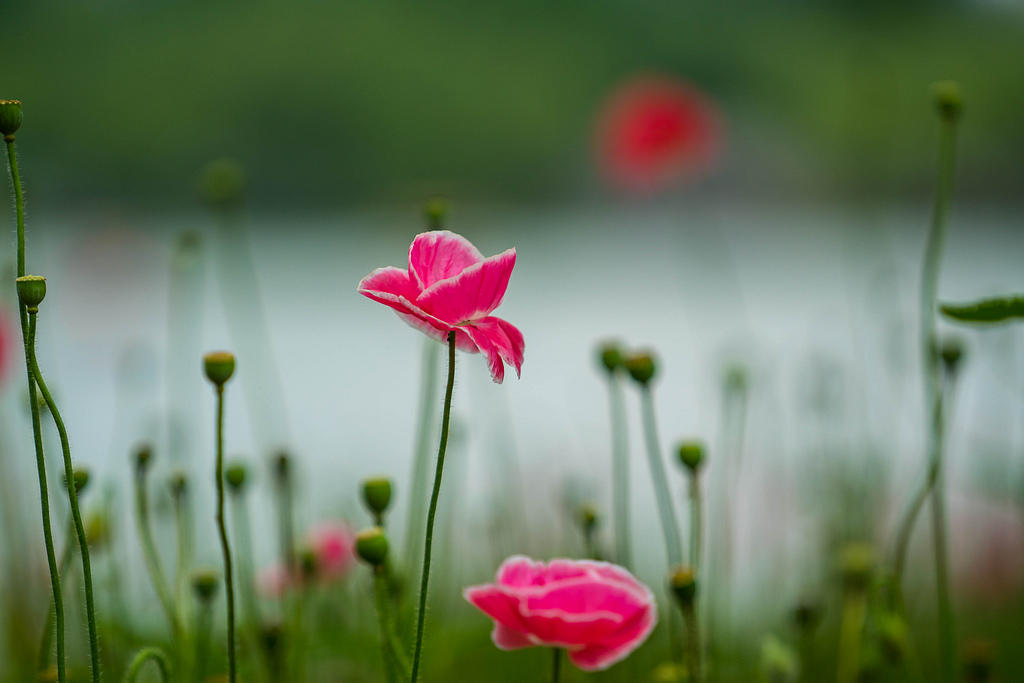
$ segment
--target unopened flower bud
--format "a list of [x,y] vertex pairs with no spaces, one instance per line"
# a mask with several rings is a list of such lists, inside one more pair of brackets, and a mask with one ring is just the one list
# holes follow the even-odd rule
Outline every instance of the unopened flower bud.
[[[81,465],[74,467],[73,474],[73,479],[74,481],[76,494],[81,492],[88,484],[90,477],[90,472],[88,468]],[[65,478],[65,485],[67,485],[66,476]]]
[[187,494],[188,484],[187,474],[182,470],[177,470],[172,473],[169,480],[169,484],[172,496],[176,498],[179,498]]
[[731,392],[741,392],[745,390],[747,385],[747,371],[742,365],[736,364],[727,368],[725,380],[726,389]]
[[41,276],[31,275],[16,278],[17,293],[22,304],[26,306],[30,313],[38,311],[38,307],[45,297],[46,293],[46,278]]
[[372,527],[358,533],[356,539],[356,551],[362,560],[374,567],[382,566],[388,557],[388,542],[384,531],[379,527]]
[[283,484],[288,482],[290,478],[291,466],[291,459],[287,452],[281,451],[275,456],[273,465],[274,467],[274,473],[279,482]]
[[944,369],[947,375],[952,376],[956,375],[963,358],[964,348],[962,340],[956,337],[951,337],[943,340],[939,350]]
[[624,363],[624,355],[621,346],[616,342],[606,342],[599,347],[598,352],[598,358],[603,367],[611,374],[618,370]]
[[13,139],[14,134],[21,126],[23,119],[23,113],[22,102],[15,100],[0,100],[0,132],[6,138]]
[[230,159],[219,159],[209,163],[203,170],[200,182],[201,193],[205,200],[214,208],[231,208],[239,204],[243,197],[246,183],[244,171],[238,163]]
[[600,519],[597,507],[592,503],[583,503],[578,507],[577,516],[580,524],[586,532],[592,532],[597,526]]
[[656,370],[655,360],[653,354],[649,352],[639,352],[627,356],[624,360],[624,364],[631,377],[637,382],[642,385],[648,384],[655,374]]
[[993,645],[990,641],[978,638],[973,638],[965,642],[962,651],[962,660],[965,680],[969,683],[987,683],[991,677],[991,671],[995,652]]
[[672,592],[680,606],[685,609],[692,607],[697,591],[697,585],[695,575],[693,568],[687,565],[680,565],[675,568],[670,575],[669,582]]
[[235,368],[235,356],[231,352],[221,351],[208,353],[203,357],[204,367],[204,371],[209,381],[218,387],[222,387],[233,375]]
[[225,481],[234,492],[240,492],[245,485],[247,477],[247,467],[242,463],[236,462],[227,466],[224,471]]
[[952,81],[941,81],[933,84],[932,89],[934,100],[939,113],[942,118],[948,122],[955,123],[959,118],[962,112],[963,106],[963,97],[959,84]]
[[442,197],[433,197],[424,203],[423,209],[428,225],[431,230],[438,230],[443,227],[444,221],[449,209],[448,202]]
[[390,503],[392,492],[392,487],[391,480],[386,477],[373,477],[363,481],[362,489],[363,499],[368,509],[378,516],[383,515]]
[[192,586],[196,595],[201,601],[206,602],[210,601],[215,595],[219,586],[219,575],[214,569],[199,569],[193,573],[192,580]]
[[98,550],[102,548],[110,538],[110,525],[108,513],[105,509],[99,509],[89,513],[84,521],[84,525],[88,544],[93,550]]
[[704,447],[701,441],[694,440],[680,442],[677,448],[678,457],[683,466],[695,473],[699,470],[703,463],[704,455]]
[[870,581],[875,567],[875,550],[867,543],[850,543],[843,549],[840,561],[840,567],[843,584],[847,590],[865,590]]
[[137,470],[141,473],[146,470],[152,458],[152,449],[150,445],[145,443],[137,446],[134,455],[135,462]]

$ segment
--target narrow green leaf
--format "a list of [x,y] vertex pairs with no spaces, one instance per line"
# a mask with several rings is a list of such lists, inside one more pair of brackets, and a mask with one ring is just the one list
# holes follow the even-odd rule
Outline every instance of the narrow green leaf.
[[1001,322],[1015,318],[1024,318],[1024,296],[1011,296],[984,300],[968,304],[943,304],[939,307],[944,315],[955,320],[966,322],[989,323]]

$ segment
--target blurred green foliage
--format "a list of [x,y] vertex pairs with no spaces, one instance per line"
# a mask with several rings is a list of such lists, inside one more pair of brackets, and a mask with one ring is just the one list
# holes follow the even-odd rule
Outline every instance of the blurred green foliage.
[[943,77],[960,81],[967,97],[962,174],[965,191],[1006,198],[1019,196],[1024,176],[1024,93],[1019,66],[1024,63],[1024,12],[982,3],[754,1],[519,0],[411,2],[128,2],[109,0],[84,3],[5,1],[2,19],[5,60],[1,96],[25,101],[25,123],[18,142],[32,151],[31,187],[49,203],[100,196],[176,206],[192,200],[198,170],[212,157],[235,156],[247,167],[258,202],[288,206],[333,206],[354,201],[416,200],[433,191],[485,199],[541,199],[594,194],[598,186],[589,148],[595,114],[609,89],[636,71],[661,70],[689,78],[720,99],[732,132],[725,177],[743,187],[810,194],[875,194],[880,185],[898,191],[930,185],[934,128],[927,87]]

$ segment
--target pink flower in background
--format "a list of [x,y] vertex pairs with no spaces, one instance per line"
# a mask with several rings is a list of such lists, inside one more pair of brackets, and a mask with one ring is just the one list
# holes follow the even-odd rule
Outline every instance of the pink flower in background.
[[5,311],[0,310],[0,384],[2,384],[7,375],[14,347],[13,340],[12,326],[8,323],[8,318]]
[[315,526],[307,533],[305,541],[306,545],[313,553],[316,560],[316,573],[319,578],[325,580],[334,580],[344,576],[354,560],[354,550],[355,536],[345,522],[331,521],[321,523]]
[[650,193],[661,189],[675,181],[697,177],[710,171],[719,154],[722,143],[722,125],[712,101],[693,87],[681,80],[666,76],[641,76],[627,82],[612,94],[601,115],[597,131],[597,148],[601,170],[610,183],[625,190],[642,193]]
[[656,603],[651,591],[624,568],[609,563],[590,561],[554,560],[547,564],[521,556],[507,558],[497,572],[496,583],[467,588],[463,594],[468,601],[496,622],[491,637],[498,648],[510,650],[538,645],[565,648],[570,661],[582,670],[593,671],[607,668],[626,657],[649,637],[657,622]]
[[409,250],[409,270],[392,267],[377,268],[359,283],[358,292],[394,309],[405,322],[434,338],[444,341],[450,331],[455,330],[457,347],[461,350],[485,355],[493,381],[500,384],[504,379],[504,363],[514,366],[518,377],[524,357],[524,337],[518,329],[503,319],[489,315],[502,302],[516,258],[515,248],[485,259],[467,239],[448,231],[434,231],[417,235]]

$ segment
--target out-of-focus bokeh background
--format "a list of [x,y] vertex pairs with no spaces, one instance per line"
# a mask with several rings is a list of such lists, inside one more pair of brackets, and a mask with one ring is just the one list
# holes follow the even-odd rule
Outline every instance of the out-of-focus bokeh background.
[[[523,329],[527,347],[522,379],[493,386],[480,357],[460,356],[447,524],[452,540],[442,555],[453,607],[459,585],[488,578],[505,553],[582,553],[570,505],[587,498],[610,510],[610,464],[605,381],[594,360],[597,343],[608,338],[655,350],[660,360],[656,394],[663,446],[696,435],[710,444],[710,462],[728,439],[722,409],[726,375],[742,368],[749,399],[735,501],[735,603],[754,642],[803,596],[824,592],[833,571],[823,559],[844,539],[890,540],[894,515],[924,463],[924,414],[916,315],[921,260],[933,190],[937,125],[928,86],[938,78],[960,81],[965,97],[956,197],[939,298],[960,301],[1024,288],[1024,5],[1014,1],[669,1],[274,3],[228,2],[5,2],[0,13],[3,60],[0,97],[22,99],[26,118],[17,138],[28,201],[29,270],[49,277],[50,293],[40,316],[40,354],[71,431],[75,455],[122,510],[120,552],[136,578],[123,584],[130,602],[153,599],[131,531],[129,452],[141,440],[157,444],[159,481],[178,466],[202,473],[212,467],[212,396],[199,371],[200,353],[225,346],[239,353],[239,377],[228,393],[228,450],[252,463],[258,476],[254,520],[258,564],[269,562],[277,542],[269,490],[269,457],[284,446],[297,457],[301,526],[332,515],[367,524],[355,495],[360,477],[385,472],[397,478],[396,538],[403,537],[423,351],[423,337],[354,291],[360,278],[378,266],[403,265],[411,236],[425,229],[419,205],[438,193],[450,199],[450,226],[490,255],[515,245],[519,257],[501,315]],[[1020,596],[1024,527],[1024,354],[1018,329],[953,330],[966,345],[966,359],[950,422],[949,473],[954,574],[966,634],[977,615]],[[712,159],[653,188],[612,183],[600,147],[610,99],[628,83],[677,78],[708,107],[716,127]],[[21,525],[0,555],[43,596],[46,584],[12,288],[2,298],[0,333],[9,339],[0,418],[0,470],[5,526]],[[645,462],[635,391],[628,391],[639,576],[658,585],[664,561]],[[239,162],[248,188],[237,223],[227,230],[199,198],[201,170],[222,156]],[[932,595],[923,522],[919,522],[910,602],[927,603]],[[218,563],[213,534],[198,536],[200,560]],[[198,487],[199,520],[208,520],[213,491]],[[2,241],[0,267],[11,268],[14,240]],[[684,480],[672,462],[673,489],[682,510]],[[170,538],[169,501],[162,496],[163,529]],[[0,224],[12,233],[13,211]]]

